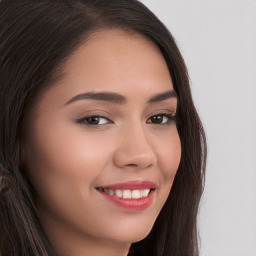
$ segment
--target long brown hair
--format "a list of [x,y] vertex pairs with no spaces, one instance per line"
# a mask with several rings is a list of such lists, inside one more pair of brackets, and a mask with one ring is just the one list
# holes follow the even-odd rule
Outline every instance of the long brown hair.
[[1,0],[0,5],[1,10],[0,19],[0,157],[0,175],[1,179],[0,196],[0,251],[3,256],[32,255],[52,256],[56,255],[52,246],[42,228],[32,196],[33,187],[22,171],[21,160],[21,149],[22,125],[27,111],[33,107],[37,97],[42,90],[54,84],[61,74],[61,66],[68,57],[89,35],[97,30],[116,28],[132,31],[142,34],[156,44],[161,51],[167,63],[178,98],[177,125],[182,147],[181,161],[170,194],[149,235],[142,241],[132,244],[129,256],[198,256],[197,217],[200,198],[203,190],[206,155],[206,143],[203,129],[192,100],[187,69],[173,37],[166,27],[160,22],[156,16],[137,0],[31,0]]

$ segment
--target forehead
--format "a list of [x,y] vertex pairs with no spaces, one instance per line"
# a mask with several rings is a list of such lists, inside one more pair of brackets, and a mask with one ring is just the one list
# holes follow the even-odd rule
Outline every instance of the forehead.
[[[141,86],[146,85],[150,86],[150,82],[158,78],[158,82],[170,80],[170,75],[165,60],[157,46],[152,42],[150,40],[139,34],[120,30],[105,30],[99,32],[93,33],[68,59],[64,67],[64,78],[80,83],[80,79],[86,79],[87,81],[96,82],[98,86],[106,86],[109,90],[111,85],[116,83],[120,84],[120,77],[122,77],[122,86],[125,87],[130,86],[135,83],[140,83]],[[92,87],[95,85],[93,82]]]
[[62,78],[45,94],[51,97],[59,98],[63,96],[63,101],[67,102],[72,97],[77,94],[88,92],[106,91],[115,92],[123,95],[127,98],[131,97],[140,101],[144,101],[143,97],[149,99],[152,95],[173,89],[171,78],[166,62],[159,48],[150,40],[139,34],[131,32],[126,32],[122,30],[105,30],[94,33],[88,38],[72,53],[64,64]]

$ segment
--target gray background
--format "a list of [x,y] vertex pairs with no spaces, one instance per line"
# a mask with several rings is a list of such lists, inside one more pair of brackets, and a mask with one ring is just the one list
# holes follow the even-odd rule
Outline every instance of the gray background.
[[201,239],[201,256],[256,256],[256,99],[256,0],[142,0],[167,26],[175,37],[187,64],[191,80],[192,91],[196,106],[202,119],[207,135],[209,151],[205,191],[201,205],[199,219],[199,228]]

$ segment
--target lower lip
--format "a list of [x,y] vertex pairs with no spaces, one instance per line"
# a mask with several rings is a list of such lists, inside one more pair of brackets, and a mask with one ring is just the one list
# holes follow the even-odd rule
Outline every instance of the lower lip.
[[100,193],[108,199],[108,200],[121,207],[130,210],[143,210],[150,206],[151,202],[152,203],[155,191],[156,190],[152,190],[147,197],[145,197],[137,199],[127,199],[118,197],[114,195],[110,195],[106,193],[100,191]]

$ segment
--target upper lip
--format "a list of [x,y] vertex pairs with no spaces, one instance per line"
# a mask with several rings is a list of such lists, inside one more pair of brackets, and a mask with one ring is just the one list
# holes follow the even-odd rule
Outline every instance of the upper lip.
[[156,182],[145,180],[141,180],[143,181],[130,181],[126,182],[118,183],[102,186],[100,186],[100,188],[111,189],[115,190],[116,189],[131,189],[129,190],[136,189],[148,189],[148,188],[152,189],[156,189],[158,186]]

